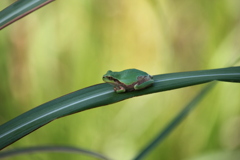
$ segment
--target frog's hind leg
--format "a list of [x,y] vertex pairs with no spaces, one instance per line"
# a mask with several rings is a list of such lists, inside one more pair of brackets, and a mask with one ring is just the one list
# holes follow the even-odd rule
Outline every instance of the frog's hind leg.
[[149,80],[140,84],[136,84],[134,85],[134,89],[137,90],[143,89],[153,84],[154,80]]

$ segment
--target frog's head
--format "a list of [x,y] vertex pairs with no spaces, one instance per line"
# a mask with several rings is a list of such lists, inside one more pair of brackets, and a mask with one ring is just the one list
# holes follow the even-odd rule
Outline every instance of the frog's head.
[[118,73],[116,72],[112,72],[110,69],[103,77],[103,81],[108,82],[106,83],[116,84],[118,81]]

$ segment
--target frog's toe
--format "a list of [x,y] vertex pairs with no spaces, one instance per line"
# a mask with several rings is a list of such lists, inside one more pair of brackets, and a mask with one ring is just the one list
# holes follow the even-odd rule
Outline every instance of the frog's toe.
[[126,92],[126,89],[124,87],[120,86],[119,87],[115,87],[114,89],[116,93],[121,93]]

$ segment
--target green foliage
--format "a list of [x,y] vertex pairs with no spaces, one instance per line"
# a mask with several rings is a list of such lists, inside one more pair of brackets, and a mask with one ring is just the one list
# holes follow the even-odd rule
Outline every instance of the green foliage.
[[[239,58],[239,16],[240,6],[238,0],[210,1],[163,1],[159,0],[145,1],[95,1],[83,0],[79,1],[56,1],[16,22],[1,31],[0,42],[0,70],[1,74],[0,93],[0,125],[4,123],[33,108],[33,107],[60,96],[87,86],[101,82],[102,75],[109,69],[119,71],[129,68],[137,68],[151,74],[168,73],[179,71],[196,70],[211,68],[219,68]],[[26,137],[9,146],[8,148],[25,147],[48,144],[77,146],[100,152],[109,157],[118,157],[118,159],[131,159],[155,136],[161,127],[165,125],[182,109],[178,106],[184,106],[202,86],[169,91],[147,96],[139,97],[108,106],[102,107],[65,117],[53,122],[30,134]],[[219,152],[227,150],[239,150],[239,140],[237,132],[234,128],[239,125],[239,117],[240,91],[239,84],[229,83],[220,83],[211,93],[162,144],[152,151],[150,158],[154,159],[158,158],[171,160],[191,158],[205,155],[210,152]],[[23,159],[77,159],[72,155],[46,154],[22,156]],[[8,2],[2,1],[3,6]]]

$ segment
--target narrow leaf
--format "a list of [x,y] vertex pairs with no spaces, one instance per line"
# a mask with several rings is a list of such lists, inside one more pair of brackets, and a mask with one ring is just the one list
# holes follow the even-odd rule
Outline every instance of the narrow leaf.
[[165,127],[152,142],[148,143],[150,144],[140,152],[134,159],[135,160],[140,160],[147,156],[147,154],[151,151],[158,145],[170,134],[172,130],[176,128],[179,123],[187,116],[189,112],[197,106],[197,105],[208,92],[214,87],[216,83],[211,83],[205,87],[195,98],[191,100],[189,104],[187,104],[181,112]]
[[89,109],[117,102],[126,99],[147,94],[153,93],[185,87],[217,80],[218,81],[236,82],[240,82],[240,67],[231,67],[227,68],[208,70],[187,72],[173,73],[169,74],[165,74],[153,76],[155,82],[152,86],[143,90],[136,91],[119,94],[115,93],[112,87],[108,84],[104,83],[85,88],[61,97],[41,105],[15,118],[0,126],[0,149],[1,149],[16,141],[26,135],[32,132],[38,128],[58,118],[75,113]]
[[18,0],[6,8],[4,10],[0,11],[0,30],[4,28],[14,22],[18,20],[36,10],[53,1],[55,0]]
[[23,154],[37,153],[42,152],[58,152],[62,153],[64,152],[69,153],[73,153],[89,155],[89,156],[98,158],[99,159],[108,160],[110,159],[98,153],[93,152],[85,149],[75,148],[76,147],[59,146],[39,146],[37,147],[33,147],[17,149],[12,150],[3,152],[0,153],[0,158],[4,158],[11,157]]

